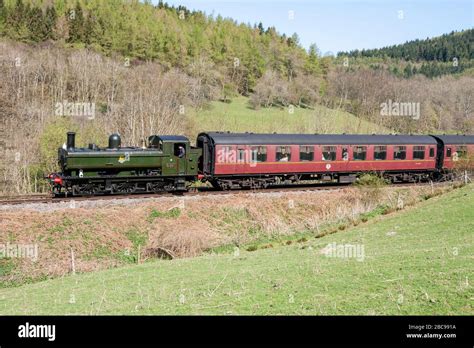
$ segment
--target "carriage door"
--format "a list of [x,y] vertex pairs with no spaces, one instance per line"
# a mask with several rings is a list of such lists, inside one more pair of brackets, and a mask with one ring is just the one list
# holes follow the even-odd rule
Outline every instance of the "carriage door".
[[174,155],[176,159],[177,166],[176,170],[178,175],[184,175],[186,171],[186,159],[188,155],[187,153],[188,149],[186,145],[188,144],[184,143],[175,143],[174,146]]

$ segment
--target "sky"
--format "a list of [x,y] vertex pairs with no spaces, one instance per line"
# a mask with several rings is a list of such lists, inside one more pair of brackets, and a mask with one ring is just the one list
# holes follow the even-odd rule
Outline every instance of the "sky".
[[[474,0],[282,0],[164,0],[171,5],[183,5],[190,9],[203,11],[207,14],[220,15],[245,23],[252,24],[262,22],[265,28],[275,26],[278,32],[289,36],[296,32],[302,45],[307,48],[314,42],[323,55],[356,49],[378,48],[417,39],[424,39],[453,31],[473,28],[474,18]],[[156,4],[158,0],[151,1]]]

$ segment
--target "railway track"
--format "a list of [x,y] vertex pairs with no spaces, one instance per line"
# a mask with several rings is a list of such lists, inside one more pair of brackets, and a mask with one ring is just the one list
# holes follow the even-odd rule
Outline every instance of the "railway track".
[[53,197],[49,194],[29,196],[0,196],[0,205],[12,205],[36,203],[58,203],[72,201],[116,200],[125,199],[138,199],[147,198],[170,197],[199,196],[198,195],[206,196],[209,195],[226,195],[244,193],[244,194],[251,193],[302,191],[306,190],[307,191],[339,189],[347,186],[348,185],[332,185],[324,184],[324,186],[321,185],[317,186],[301,185],[292,187],[286,186],[276,187],[258,190],[236,190],[222,191],[211,188],[204,187],[182,193],[170,193],[166,192],[160,193],[141,193],[125,195],[103,195],[93,196],[75,197],[71,196],[67,197]]
[[[49,194],[41,194],[18,196],[0,196],[0,205],[14,205],[38,203],[58,203],[72,201],[116,200],[127,199],[140,199],[147,198],[170,197],[200,196],[217,195],[247,194],[252,193],[266,193],[275,192],[279,193],[305,191],[334,190],[350,187],[352,184],[326,183],[324,184],[284,185],[263,189],[234,190],[222,191],[207,187],[196,188],[192,191],[181,193],[143,193],[124,195],[105,195],[78,197],[53,197]],[[391,186],[399,187],[422,186],[430,186],[430,183],[398,183]],[[434,183],[433,186],[447,185],[447,182],[441,183]]]
[[36,194],[35,195],[31,195],[9,196],[0,196],[0,205],[11,205],[31,203],[49,203],[53,199],[51,195],[49,194]]

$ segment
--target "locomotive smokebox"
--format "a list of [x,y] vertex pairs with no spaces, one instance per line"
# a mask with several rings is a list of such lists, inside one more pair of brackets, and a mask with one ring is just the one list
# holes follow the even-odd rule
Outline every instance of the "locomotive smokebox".
[[75,132],[68,132],[67,135],[67,149],[74,149],[75,147]]
[[121,139],[120,135],[116,134],[111,134],[109,138],[109,149],[116,149],[120,148],[121,144]]

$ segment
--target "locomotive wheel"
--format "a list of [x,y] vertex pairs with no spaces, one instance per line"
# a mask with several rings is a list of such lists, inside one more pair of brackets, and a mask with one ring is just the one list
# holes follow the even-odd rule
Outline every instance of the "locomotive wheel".
[[130,183],[120,183],[115,186],[115,189],[113,193],[126,194],[130,194],[135,192],[136,190],[135,185]]

